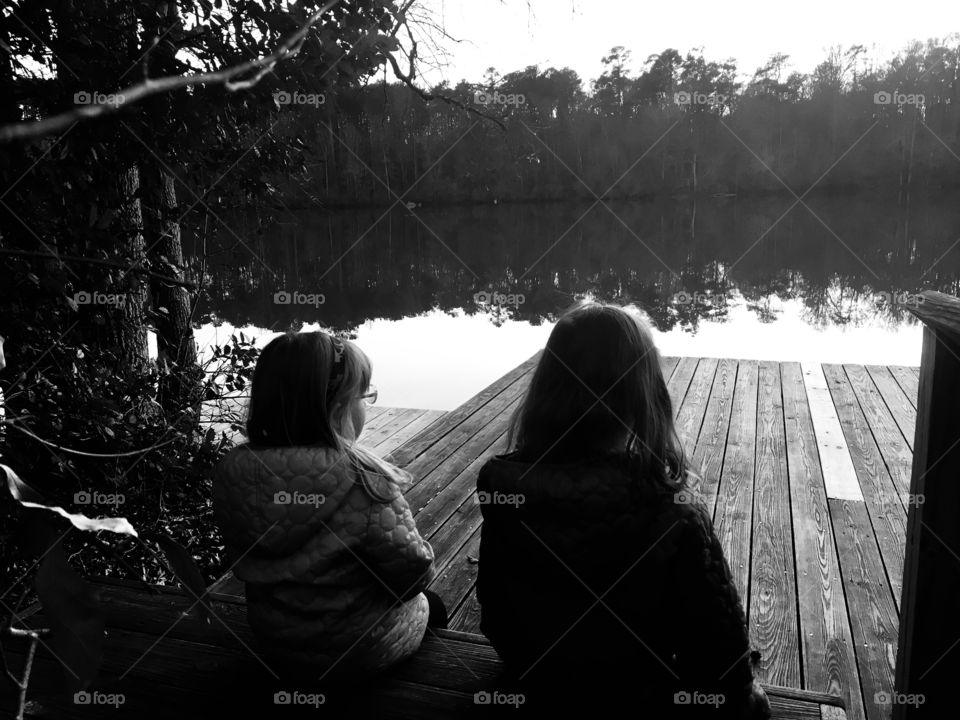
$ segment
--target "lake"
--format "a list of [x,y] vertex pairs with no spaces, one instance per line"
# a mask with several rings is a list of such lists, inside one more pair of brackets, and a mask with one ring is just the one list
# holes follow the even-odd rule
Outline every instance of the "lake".
[[326,328],[348,332],[373,360],[382,405],[439,409],[453,408],[542,347],[559,312],[580,298],[635,304],[648,313],[663,354],[805,361],[919,365],[921,329],[909,311],[923,289],[960,293],[960,206],[949,196],[913,200],[861,193],[838,196],[736,198],[682,198],[645,202],[426,206],[337,210],[316,207],[249,211],[210,221],[207,238],[186,229],[183,249],[197,268],[206,242],[208,293],[198,309],[200,346],[223,341],[237,328],[266,340],[282,330]]

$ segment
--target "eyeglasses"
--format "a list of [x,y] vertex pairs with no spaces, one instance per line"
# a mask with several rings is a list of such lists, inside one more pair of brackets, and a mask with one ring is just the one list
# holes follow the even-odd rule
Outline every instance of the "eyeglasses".
[[377,402],[378,396],[378,391],[375,387],[371,385],[368,392],[360,396],[360,399],[364,400],[367,404],[371,405]]

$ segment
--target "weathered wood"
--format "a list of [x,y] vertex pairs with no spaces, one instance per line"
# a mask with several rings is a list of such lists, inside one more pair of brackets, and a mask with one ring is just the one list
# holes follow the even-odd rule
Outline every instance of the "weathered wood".
[[814,430],[817,440],[828,498],[846,499],[862,501],[863,497],[826,381],[823,368],[817,363],[801,363]]
[[888,369],[913,407],[916,408],[918,391],[918,375],[915,368],[911,367],[897,366],[889,366]]
[[888,410],[894,419],[906,442],[912,458],[912,445],[915,431],[916,411],[914,404],[904,391],[894,376],[890,367],[869,365],[867,369]]
[[759,367],[757,361],[742,360],[739,364],[733,400],[727,446],[718,489],[715,524],[716,532],[731,570],[740,597],[747,603],[749,598],[750,545],[751,537],[756,441],[757,396]]
[[669,382],[669,381],[679,362],[680,357],[666,356],[661,356],[661,369],[665,382]]
[[761,362],[759,367],[756,444],[754,506],[749,607],[749,629],[752,646],[763,653],[757,674],[761,680],[782,686],[800,686],[800,667],[794,559],[791,525],[790,501],[785,450],[784,417],[779,364],[772,362]]
[[393,435],[377,445],[376,450],[379,455],[390,460],[392,452],[420,432],[431,426],[435,422],[442,418],[445,412],[436,410],[424,410],[415,419]]
[[394,407],[382,408],[382,412],[376,414],[372,414],[366,420],[360,436],[361,439],[372,434],[378,429],[395,421],[398,415],[409,409]]
[[850,719],[862,720],[865,716],[855,652],[845,601],[838,557],[836,552],[818,450],[801,369],[798,363],[784,363],[781,368],[786,446],[797,582],[797,597],[802,653],[804,686],[808,689],[843,696]]
[[374,449],[412,422],[426,411],[420,409],[392,408],[389,412],[394,412],[393,416],[388,422],[384,423],[373,429],[365,425],[359,439],[360,443]]
[[687,392],[678,410],[676,424],[677,432],[689,457],[694,451],[703,421],[718,365],[718,360],[713,357],[700,359]]
[[724,359],[719,362],[699,435],[690,462],[691,468],[700,478],[696,488],[697,492],[713,517],[725,451],[738,364],[736,360]]
[[453,559],[442,572],[438,574],[431,584],[430,589],[438,594],[443,600],[448,612],[448,616],[452,616],[474,587],[477,578],[480,538],[480,529],[478,528],[462,547],[458,549]]
[[[507,437],[500,427],[493,425],[485,435],[477,435],[480,440],[479,445],[490,443],[478,452],[474,451],[462,457],[452,456],[439,466],[436,472],[442,477],[454,477],[440,491],[421,506],[415,516],[418,528],[422,534],[429,536],[441,525],[449,519],[457,510],[476,490],[476,481],[481,467],[496,455],[505,452],[507,448]],[[471,460],[468,466],[462,467],[467,460]],[[499,437],[494,436],[497,431],[501,432]]]
[[457,611],[451,619],[449,624],[451,629],[467,632],[479,632],[481,611],[481,607],[476,596],[475,587],[468,595]]
[[417,434],[393,453],[393,461],[402,466],[406,466],[427,449],[442,439],[464,421],[513,384],[531,373],[539,360],[540,351],[529,359],[499,379],[457,408],[449,412],[439,421]]
[[848,365],[844,367],[849,382],[855,393],[876,441],[904,507],[910,502],[909,495],[910,474],[912,462],[912,451],[885,403],[864,368],[858,365]]
[[[924,322],[926,326],[938,331],[945,337],[960,338],[960,298],[936,291],[924,291],[917,296],[917,303],[909,307],[910,311]],[[923,363],[921,359],[921,368]]]
[[683,357],[680,360],[673,374],[667,383],[668,389],[671,399],[675,418],[679,412],[683,400],[691,382],[698,363],[698,358]]
[[897,614],[890,587],[885,574],[866,508],[863,502],[829,498],[828,503],[836,541],[852,632],[857,649],[858,665],[867,719],[872,720],[888,720],[889,709],[877,700],[891,692],[897,637]]
[[896,662],[896,690],[907,695],[922,695],[926,701],[919,707],[902,703],[895,704],[893,710],[895,720],[955,713],[956,671],[960,649],[960,528],[960,406],[960,300],[937,293],[923,293],[928,300],[914,312],[925,322],[919,384],[918,405],[910,495],[917,500],[908,506],[907,533],[902,601],[902,622],[899,635],[901,651]]
[[[431,497],[431,489],[436,486],[436,475],[432,473],[438,466],[465,446],[475,447],[474,438],[492,423],[500,432],[507,427],[512,412],[526,391],[529,383],[529,378],[524,377],[509,386],[447,432],[424,452],[404,466],[414,477],[414,483],[407,492],[408,498],[413,497],[412,507],[416,505],[424,495]],[[417,438],[396,449],[394,455],[407,455],[406,450],[410,442],[417,443]],[[418,487],[425,478],[432,478],[433,484],[428,483],[422,488]],[[446,416],[430,427],[434,427],[446,424]]]
[[899,603],[900,591],[902,581],[906,519],[903,506],[861,407],[842,367],[837,365],[825,365],[824,369],[850,455],[872,523],[873,529],[891,587],[895,602]]

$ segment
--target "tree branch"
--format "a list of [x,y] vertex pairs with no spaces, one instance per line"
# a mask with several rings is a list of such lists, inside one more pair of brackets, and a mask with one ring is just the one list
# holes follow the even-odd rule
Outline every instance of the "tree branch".
[[416,57],[416,42],[413,42],[411,51],[409,55],[410,69],[406,74],[401,70],[397,61],[392,54],[387,54],[386,58],[392,67],[394,75],[410,89],[426,101],[439,100],[453,106],[474,114],[484,119],[492,121],[498,125],[503,131],[507,129],[504,123],[499,119],[463,103],[458,100],[442,95],[433,94],[417,86],[414,82],[414,68]]
[[[318,10],[295,32],[286,38],[273,53],[237,65],[212,72],[148,79],[113,93],[118,102],[76,106],[71,110],[36,121],[15,123],[0,126],[0,142],[39,137],[61,130],[79,121],[108,114],[153,95],[203,84],[221,84],[230,92],[252,87],[280,61],[294,57],[299,51],[310,29],[319,21],[322,16],[338,4],[340,0],[331,0]],[[239,79],[249,72],[255,72],[251,78]]]

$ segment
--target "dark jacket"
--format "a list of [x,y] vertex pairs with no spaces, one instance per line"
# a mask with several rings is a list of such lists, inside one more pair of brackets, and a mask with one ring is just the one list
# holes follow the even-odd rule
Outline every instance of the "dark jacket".
[[694,702],[709,702],[708,694],[724,693],[725,712],[709,714],[712,718],[735,713],[737,705],[746,701],[753,675],[745,614],[707,511],[687,493],[679,493],[665,483],[637,477],[624,455],[608,455],[573,464],[527,464],[514,454],[492,458],[479,472],[478,491],[483,520],[476,596],[481,606],[481,628],[507,665],[509,676],[533,683],[627,687],[634,700],[671,707],[676,693],[689,693]]

